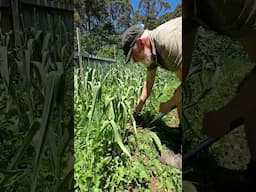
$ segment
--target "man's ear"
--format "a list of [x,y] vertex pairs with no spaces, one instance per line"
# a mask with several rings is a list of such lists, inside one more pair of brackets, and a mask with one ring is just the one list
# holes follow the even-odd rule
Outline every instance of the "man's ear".
[[136,38],[136,43],[139,48],[144,48],[145,45],[143,44],[145,44],[144,39],[140,38],[138,38],[137,40]]
[[144,49],[144,47],[146,47],[150,48],[151,45],[150,42],[149,38],[145,37],[146,38],[138,38],[136,41],[137,46],[140,46],[138,47]]

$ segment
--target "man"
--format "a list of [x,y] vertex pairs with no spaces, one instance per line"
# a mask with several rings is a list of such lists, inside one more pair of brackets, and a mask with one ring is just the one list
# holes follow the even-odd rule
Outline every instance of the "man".
[[[185,82],[189,69],[192,57],[193,45],[195,40],[197,29],[200,26],[213,30],[238,40],[244,47],[252,61],[256,62],[256,0],[184,0],[183,3],[183,73],[183,82]],[[219,137],[223,136],[231,126],[240,123],[244,124],[251,156],[251,158],[246,175],[246,181],[252,183],[253,181],[253,173],[255,176],[256,166],[256,100],[255,98],[256,94],[255,90],[256,82],[256,74],[255,69],[244,79],[237,92],[237,95],[224,107],[217,111],[207,112],[203,121],[203,130],[208,136]],[[245,187],[243,190],[246,191]]]
[[[138,103],[135,109],[135,117],[138,117],[143,108],[143,107],[151,92],[154,83],[157,70],[157,66],[163,68],[167,70],[175,72],[180,81],[182,78],[181,64],[182,60],[182,18],[178,17],[167,22],[159,26],[153,30],[144,29],[144,27],[140,25],[134,25],[127,29],[124,33],[122,37],[122,44],[125,56],[125,62],[128,63],[131,57],[134,62],[141,62],[147,69],[147,73],[145,82],[142,91],[140,98],[138,99]],[[161,103],[159,111],[165,114],[171,111],[173,108],[178,107],[179,115],[181,114],[181,86],[176,91],[173,97],[171,97],[166,103]]]

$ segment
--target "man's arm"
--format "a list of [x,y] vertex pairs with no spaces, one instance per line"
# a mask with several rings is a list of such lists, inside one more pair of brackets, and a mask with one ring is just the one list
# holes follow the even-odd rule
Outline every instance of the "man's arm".
[[166,102],[160,104],[160,110],[158,110],[162,113],[166,114],[176,107],[178,108],[179,118],[181,118],[180,114],[181,114],[182,98],[182,89],[180,85],[176,90],[173,96]]
[[174,108],[177,107],[178,109],[179,118],[181,119],[182,103],[182,86],[184,83],[189,71],[191,63],[192,57],[193,48],[196,36],[197,29],[196,28],[185,32],[183,32],[182,45],[183,45],[182,49],[183,55],[182,64],[182,68],[179,68],[176,72],[175,71],[176,75],[182,83],[176,90],[173,96],[166,102],[160,104],[160,108],[159,111],[165,114],[169,112]]
[[192,54],[194,46],[197,31],[196,27],[195,29],[191,29],[190,31],[183,32],[182,45],[183,45],[182,49],[183,54],[182,63],[182,83],[184,83],[187,76],[189,72],[190,67],[192,60]]
[[138,103],[135,109],[135,113],[138,114],[140,113],[143,108],[144,104],[149,96],[152,90],[152,89],[155,79],[157,68],[154,68],[156,69],[148,70],[147,73],[146,80],[145,80],[141,95],[138,101]]

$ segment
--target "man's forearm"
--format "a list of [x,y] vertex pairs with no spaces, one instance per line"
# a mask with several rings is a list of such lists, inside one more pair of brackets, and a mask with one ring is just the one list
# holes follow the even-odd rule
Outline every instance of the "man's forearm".
[[146,81],[144,84],[141,95],[139,98],[138,102],[137,103],[137,107],[136,105],[135,111],[137,114],[140,113],[143,108],[144,104],[149,96],[151,92],[152,88],[153,85],[148,85],[150,84]]
[[181,84],[176,90],[173,96],[173,97],[170,98],[170,103],[171,101],[172,107],[170,108],[174,108],[173,107],[178,105],[178,104],[182,102],[182,89]]
[[192,61],[192,57],[193,47],[194,47],[197,30],[196,28],[183,33],[182,44],[183,45],[182,48],[183,55],[182,62],[182,83],[183,85],[189,72],[190,66]]
[[179,118],[181,121],[182,107],[182,85],[180,85],[176,90],[172,99],[170,100],[173,102],[173,106],[171,108],[172,110],[174,106],[176,106],[178,111]]
[[165,114],[166,114],[176,107],[178,108],[179,116],[179,118],[181,114],[182,100],[182,89],[181,84],[176,90],[173,96],[166,102],[160,104],[160,112],[164,113]]
[[147,74],[146,81],[144,83],[141,95],[139,98],[138,103],[135,109],[136,114],[137,113],[140,113],[144,105],[144,104],[149,96],[150,96],[154,82],[155,81],[156,69],[155,70],[151,70],[147,72]]
[[151,93],[152,87],[153,85],[149,82],[145,81],[143,87],[141,95],[139,99],[139,103],[141,100],[141,102],[145,102]]

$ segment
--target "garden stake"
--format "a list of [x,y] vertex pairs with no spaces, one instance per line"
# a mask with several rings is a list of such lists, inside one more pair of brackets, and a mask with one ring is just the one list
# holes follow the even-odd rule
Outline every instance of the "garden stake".
[[[204,140],[193,149],[183,156],[183,161],[185,161],[191,158],[202,150],[208,147],[212,144],[216,142],[217,141],[223,137],[210,137]],[[238,127],[238,126],[236,127],[232,127],[225,135],[229,133],[233,130]]]
[[156,116],[155,117],[155,118],[149,122],[149,126],[153,125],[155,122],[163,118],[163,116],[167,115],[161,112]]

